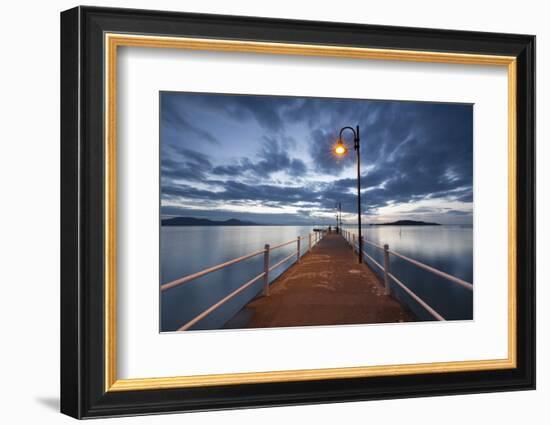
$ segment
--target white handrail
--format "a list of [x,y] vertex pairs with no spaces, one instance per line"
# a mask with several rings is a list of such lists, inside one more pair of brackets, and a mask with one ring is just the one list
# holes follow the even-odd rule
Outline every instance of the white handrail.
[[164,291],[196,279],[205,275],[216,271],[229,266],[243,261],[253,257],[261,254],[266,251],[263,249],[234,259],[217,265],[203,270],[199,272],[177,279],[165,284],[161,285],[160,290]]
[[[395,251],[388,250],[388,253],[411,263],[423,269],[446,279],[454,283],[456,283],[473,292],[473,284],[428,265],[419,261],[406,256]],[[383,247],[367,240],[363,239],[363,242],[372,246],[382,251],[384,251]],[[358,247],[358,244],[355,244],[355,247]]]
[[222,305],[247,288],[264,276],[266,274],[263,272],[258,275],[219,301],[187,323],[183,326],[178,329],[178,331],[184,331],[188,329],[221,306]]
[[[384,247],[363,239],[363,242],[366,243],[383,251],[386,257],[385,264],[388,262],[387,269],[379,263],[363,249],[362,254],[368,258],[375,265],[384,272],[385,276],[389,277],[417,302],[437,320],[444,321],[444,317],[422,299],[389,271],[389,254],[394,255],[411,263],[414,265],[462,286],[469,290],[473,291],[473,285],[470,283],[418,261],[388,249],[387,245]],[[353,249],[358,248],[358,244],[353,243],[356,241],[350,241],[350,232],[344,231],[344,239]],[[387,292],[389,295],[389,287],[387,287]]]
[[435,318],[439,321],[445,321],[445,319],[430,306],[418,296],[404,284],[399,280],[392,274],[388,273],[389,277],[393,280],[406,292],[426,310]]
[[[298,262],[301,255],[300,248],[300,242],[301,238],[299,235],[297,238],[271,247],[268,245],[263,249],[234,259],[203,270],[198,272],[175,280],[160,286],[161,291],[165,291],[172,288],[183,284],[213,272],[248,259],[261,254],[267,255],[267,265],[269,262],[269,251],[297,242],[297,252],[293,252],[289,255],[270,267],[267,268],[261,273],[241,286],[237,289],[207,309],[178,329],[178,331],[184,331],[188,329],[217,309],[232,298],[240,293],[263,277],[267,278],[269,272],[283,264],[294,256]],[[312,247],[318,243],[322,238],[325,232],[321,230],[321,234],[311,246]]]
[[[189,275],[182,277],[162,285],[160,286],[161,291],[164,291],[196,279],[205,275],[216,271],[221,269],[246,260],[253,257],[261,254],[265,252],[265,248],[254,252],[217,265],[203,270],[199,272]],[[269,248],[272,250],[297,242],[297,238],[271,247]]]
[[383,246],[379,245],[367,240],[363,239],[363,242],[379,249],[383,251],[384,250]]
[[270,247],[271,250],[286,246],[297,241],[297,238],[277,245],[275,245]]
[[393,251],[389,251],[389,253],[396,256],[417,266],[432,273],[451,281],[458,284],[471,291],[473,291],[473,285],[470,283],[437,269],[413,259]]
[[[440,321],[446,320],[434,309],[425,302],[415,293],[407,287],[392,274],[388,272],[388,276],[393,280],[407,293],[423,307],[436,319]],[[363,250],[363,254],[367,257],[379,268],[384,272],[384,266],[383,266],[367,253]]]
[[372,257],[367,253],[364,251],[363,250],[363,254],[368,258],[379,268],[383,271],[384,271],[384,267],[380,264]]
[[281,260],[275,264],[270,267],[269,266],[269,271],[271,271],[276,268],[278,267],[290,259],[296,256],[296,254],[295,253],[291,253],[291,254]]

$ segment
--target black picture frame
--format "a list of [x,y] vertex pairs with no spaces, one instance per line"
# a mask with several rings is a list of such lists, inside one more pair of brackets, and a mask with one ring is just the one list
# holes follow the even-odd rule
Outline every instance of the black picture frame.
[[[260,18],[90,7],[77,7],[61,13],[61,353],[61,413],[80,418],[319,403],[535,389],[535,37],[530,35],[504,34]],[[514,56],[517,61],[517,308],[517,367],[512,369],[285,382],[113,392],[105,391],[104,288],[105,171],[103,138],[104,132],[104,36],[106,32],[144,34],[339,46]]]

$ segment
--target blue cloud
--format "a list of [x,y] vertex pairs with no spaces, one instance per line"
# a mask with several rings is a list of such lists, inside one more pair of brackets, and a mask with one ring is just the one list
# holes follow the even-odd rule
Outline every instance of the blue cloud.
[[433,206],[431,213],[440,214],[442,219],[471,217],[473,194],[473,105],[419,102],[383,101],[185,93],[161,93],[161,165],[163,213],[185,210],[193,202],[195,214],[207,214],[209,202],[222,210],[227,207],[233,217],[239,215],[229,207],[236,205],[295,206],[296,222],[314,216],[315,212],[332,211],[336,202],[341,202],[344,212],[355,213],[356,207],[354,168],[356,161],[351,142],[351,134],[345,133],[351,153],[343,159],[336,159],[330,152],[342,126],[359,125],[361,129],[361,185],[364,191],[362,208],[365,214],[376,214],[378,210],[386,206],[437,200],[460,203],[464,208],[444,211]]

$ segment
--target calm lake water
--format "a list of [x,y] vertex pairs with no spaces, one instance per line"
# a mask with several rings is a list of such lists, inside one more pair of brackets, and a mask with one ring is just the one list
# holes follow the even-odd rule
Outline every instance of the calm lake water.
[[[473,229],[471,225],[440,226],[368,226],[362,227],[363,238],[379,245],[389,244],[389,249],[436,268],[473,284]],[[447,320],[471,320],[473,316],[473,292],[413,265],[402,259],[390,255],[390,268],[393,275],[419,296]],[[431,316],[397,285],[393,284],[392,288],[399,299],[404,303],[422,320],[432,320]],[[364,250],[379,263],[383,265],[383,254],[381,250],[365,244]],[[366,257],[365,260],[378,275],[382,276],[380,270]],[[355,234],[357,230],[356,226],[346,228]]]
[[[307,250],[307,235],[314,230],[311,226],[166,226],[161,228],[161,284],[252,252],[263,248],[265,243],[274,245],[302,236],[301,246],[302,256]],[[471,226],[427,226],[423,227],[375,226],[364,226],[363,231],[365,238],[379,244],[388,243],[391,249],[470,282],[473,276],[473,238]],[[205,276],[161,294],[161,331],[171,331],[175,330],[261,272],[263,267],[263,255],[253,258]],[[411,265],[400,259],[391,258],[392,273],[446,318],[450,320],[461,320],[472,319],[473,303],[473,294],[465,289]],[[215,311],[196,325],[192,329],[220,329],[229,320],[263,288],[261,279]],[[430,316],[399,288],[395,288],[395,294],[422,320],[429,320]],[[296,243],[271,252],[270,265],[296,251]],[[379,262],[383,262],[381,252],[366,245],[365,250]],[[270,274],[270,282],[293,263],[289,261]],[[356,229],[347,227],[351,232]]]
[[[180,277],[185,276],[264,248],[266,242],[273,246],[301,236],[303,240],[301,244],[301,255],[307,251],[308,236],[313,230],[313,226],[163,226],[161,230],[161,283],[166,283]],[[161,331],[175,330],[263,271],[263,254],[207,275],[183,285],[171,289],[161,294]],[[220,329],[231,318],[262,289],[263,283],[261,279],[198,323],[191,329]],[[270,264],[272,265],[297,250],[296,243],[274,250],[270,254]],[[270,282],[276,278],[292,264],[292,259],[270,272]]]

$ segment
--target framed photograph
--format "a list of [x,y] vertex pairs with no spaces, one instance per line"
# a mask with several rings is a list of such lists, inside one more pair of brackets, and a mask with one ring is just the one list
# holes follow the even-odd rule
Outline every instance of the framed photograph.
[[535,208],[534,158],[535,36],[119,9],[79,7],[61,13],[61,190],[62,194],[61,369],[61,412],[79,418],[530,389],[535,388]]

